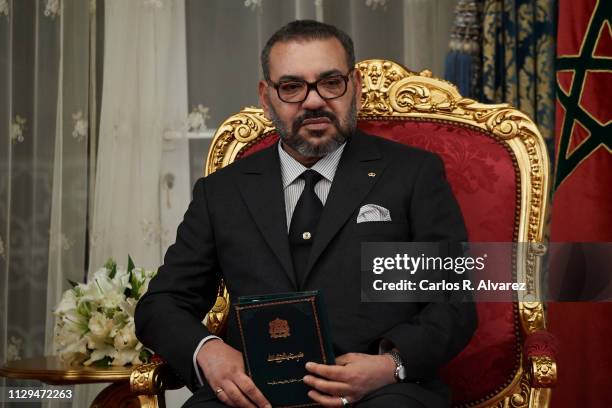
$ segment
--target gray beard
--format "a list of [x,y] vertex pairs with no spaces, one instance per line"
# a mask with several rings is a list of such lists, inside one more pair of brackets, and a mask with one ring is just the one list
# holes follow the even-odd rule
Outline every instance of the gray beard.
[[[269,104],[271,119],[281,140],[287,145],[305,157],[312,158],[318,158],[326,156],[334,151],[348,140],[356,129],[357,110],[356,99],[354,95],[348,113],[344,122],[346,126],[342,126],[335,115],[325,111],[319,113],[307,114],[297,118],[294,122],[291,130],[282,122],[271,104]],[[323,144],[313,145],[299,135],[299,129],[302,121],[307,117],[325,116],[329,118],[338,130],[329,141]]]

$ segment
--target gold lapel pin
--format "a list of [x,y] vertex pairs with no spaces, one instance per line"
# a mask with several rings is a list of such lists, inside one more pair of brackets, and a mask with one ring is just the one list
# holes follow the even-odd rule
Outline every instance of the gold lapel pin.
[[376,175],[377,174],[373,172],[369,172],[368,175],[370,177],[375,177]]

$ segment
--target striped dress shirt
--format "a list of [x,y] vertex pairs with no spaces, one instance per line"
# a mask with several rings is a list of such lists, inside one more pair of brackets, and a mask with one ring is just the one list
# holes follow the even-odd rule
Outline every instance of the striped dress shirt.
[[[286,212],[287,232],[289,230],[291,219],[297,203],[305,187],[305,181],[299,177],[307,168],[292,157],[283,149],[279,140],[278,147]],[[326,202],[333,180],[336,171],[346,143],[344,143],[333,152],[325,156],[315,163],[310,169],[314,170],[321,174],[323,177],[314,187],[315,192],[324,206]]]

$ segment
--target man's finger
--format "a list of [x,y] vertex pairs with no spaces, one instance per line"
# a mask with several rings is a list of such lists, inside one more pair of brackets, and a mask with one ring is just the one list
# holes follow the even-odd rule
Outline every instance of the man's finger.
[[306,369],[310,372],[316,375],[316,376],[338,381],[343,382],[346,380],[346,366],[320,364],[312,362],[308,362],[306,365]]
[[331,395],[342,395],[349,394],[350,388],[348,384],[342,382],[332,381],[316,377],[310,375],[304,376],[304,383],[311,387],[315,388],[318,391]]
[[245,395],[260,408],[271,408],[271,404],[269,402],[253,382],[252,379],[245,374],[241,373],[235,377],[236,384],[241,391]]
[[315,390],[308,391],[309,398],[320,404],[324,405],[326,407],[342,407],[343,405],[341,398],[338,396],[332,396],[324,395],[320,393]]
[[[243,393],[236,384],[228,380],[223,382],[223,385],[220,387],[224,390],[216,396],[224,403],[235,407],[246,408],[257,408]],[[221,399],[227,397],[229,404],[225,399]]]
[[223,403],[231,407],[236,407],[236,406],[232,401],[225,391],[223,387],[219,386],[220,387],[215,387],[214,389],[216,393],[216,397]]

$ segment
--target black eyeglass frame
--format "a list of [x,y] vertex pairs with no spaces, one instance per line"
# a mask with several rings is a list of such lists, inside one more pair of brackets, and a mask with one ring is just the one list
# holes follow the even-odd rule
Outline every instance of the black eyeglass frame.
[[[354,70],[354,68],[351,68],[346,75],[338,74],[330,75],[319,79],[313,82],[309,82],[304,80],[297,79],[275,83],[269,79],[265,81],[270,85],[276,89],[278,98],[283,102],[288,103],[301,103],[305,101],[312,90],[314,89],[320,97],[324,100],[331,100],[339,98],[345,95],[348,89],[349,77]],[[303,99],[296,101],[287,101],[282,98],[280,94],[279,88],[282,84],[288,82],[298,82],[306,84],[307,89]],[[322,81],[327,80],[335,77],[339,77],[343,79],[345,84],[344,91],[340,95],[332,97],[324,97],[319,91],[317,85]]]

